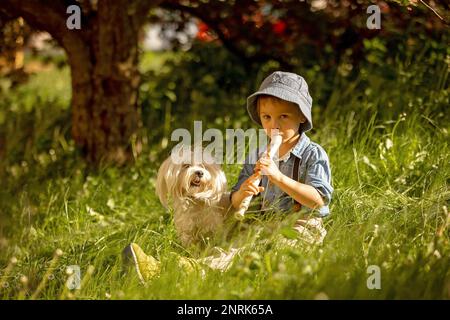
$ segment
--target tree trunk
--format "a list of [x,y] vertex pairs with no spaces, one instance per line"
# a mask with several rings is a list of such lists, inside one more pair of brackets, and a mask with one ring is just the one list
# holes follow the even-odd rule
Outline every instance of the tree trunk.
[[138,61],[138,37],[139,27],[134,24],[130,16],[124,13],[120,6],[107,7],[104,2],[99,2],[98,11],[98,17],[91,26],[90,36],[87,42],[83,42],[81,46],[68,51],[69,61],[72,72],[72,136],[77,144],[82,150],[90,162],[96,163],[103,161],[121,164],[130,159],[132,154],[130,140],[137,131],[140,121],[140,116],[137,106],[137,95],[139,82]]
[[69,30],[66,26],[66,19],[70,16],[66,13],[67,5],[64,0],[0,0],[0,10],[15,16],[21,16],[34,28],[47,31],[66,51],[71,69],[72,91],[72,137],[83,152],[89,162],[96,164],[102,162],[122,164],[132,158],[132,151],[131,140],[136,133],[141,123],[137,102],[139,80],[138,63],[138,45],[139,31],[150,8],[158,5],[161,0],[152,1],[144,0],[119,0],[79,1],[82,11],[81,30]]

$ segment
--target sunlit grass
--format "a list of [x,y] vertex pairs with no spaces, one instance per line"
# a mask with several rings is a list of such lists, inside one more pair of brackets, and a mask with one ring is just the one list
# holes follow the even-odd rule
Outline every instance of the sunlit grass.
[[[38,75],[27,84],[9,92],[8,97],[16,106],[2,102],[0,111],[8,115],[10,123],[2,122],[2,130],[9,137],[7,156],[1,159],[2,189],[0,193],[0,298],[7,299],[259,299],[369,298],[378,299],[423,298],[450,299],[449,190],[449,116],[435,111],[443,104],[448,104],[448,94],[445,90],[432,92],[421,100],[411,100],[412,107],[400,106],[401,97],[414,97],[414,88],[407,92],[406,85],[392,83],[388,91],[365,93],[359,98],[342,94],[352,83],[342,85],[324,113],[316,112],[315,131],[311,133],[312,140],[321,144],[330,155],[335,191],[331,206],[331,215],[325,221],[328,234],[322,246],[279,247],[275,240],[284,230],[259,223],[249,223],[246,250],[227,273],[207,269],[203,278],[199,273],[183,273],[177,264],[169,258],[172,252],[185,256],[200,256],[204,253],[184,249],[180,246],[168,212],[162,208],[155,194],[154,186],[158,163],[151,163],[145,153],[129,168],[105,168],[94,171],[88,169],[79,157],[67,132],[67,70],[57,71],[53,69]],[[145,287],[139,284],[135,273],[122,273],[121,250],[131,242],[137,242],[149,254],[165,262],[161,275]],[[69,265],[79,265],[83,282],[80,290],[68,290],[65,284],[69,275],[66,270]],[[367,286],[367,268],[375,264],[381,269],[381,290],[369,290]],[[224,165],[230,188],[236,180],[240,165]],[[383,102],[389,99],[395,109],[404,111],[383,113]],[[48,89],[48,77],[62,81],[60,87]]]

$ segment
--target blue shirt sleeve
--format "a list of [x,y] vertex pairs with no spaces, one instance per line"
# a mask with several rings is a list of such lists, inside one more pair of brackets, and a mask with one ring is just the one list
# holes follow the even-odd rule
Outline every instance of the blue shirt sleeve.
[[323,214],[328,214],[328,206],[332,198],[332,194],[334,190],[331,184],[331,171],[328,157],[325,151],[318,144],[314,151],[308,160],[307,169],[305,180],[305,184],[311,185],[316,188],[321,195],[324,200],[323,210],[318,210]]
[[250,163],[252,162],[249,160],[254,158],[251,158],[256,156],[256,154],[251,155],[250,153],[246,158],[242,169],[239,175],[237,183],[232,187],[230,197],[233,192],[238,191],[243,182],[249,178],[254,172],[254,164]]

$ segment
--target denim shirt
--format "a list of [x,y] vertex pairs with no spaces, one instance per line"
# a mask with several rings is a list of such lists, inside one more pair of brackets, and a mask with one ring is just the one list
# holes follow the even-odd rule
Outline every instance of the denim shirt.
[[[298,157],[300,159],[298,172],[299,182],[315,187],[321,195],[324,201],[324,206],[318,209],[314,210],[318,215],[322,217],[326,216],[330,213],[329,206],[332,196],[333,190],[331,183],[331,171],[327,154],[321,146],[311,141],[305,133],[302,133],[301,137],[296,145],[292,148],[290,152],[283,157],[284,160],[274,160],[283,174],[293,179],[294,157]],[[262,176],[261,185],[265,188],[261,195],[263,200],[261,210],[264,211],[273,209],[277,210],[288,211],[292,208],[295,202],[294,199],[268,180],[267,176]],[[231,193],[237,191],[245,180],[254,173],[254,164],[264,152],[266,147],[259,150],[254,150],[246,157],[244,165],[240,173],[237,184],[232,187]],[[313,209],[301,206],[311,212]]]

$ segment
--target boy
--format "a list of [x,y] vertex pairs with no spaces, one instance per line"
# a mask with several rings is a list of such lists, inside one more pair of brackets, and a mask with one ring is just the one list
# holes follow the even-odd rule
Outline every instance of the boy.
[[[306,218],[297,220],[294,229],[299,232],[299,238],[310,243],[321,243],[326,234],[321,218],[329,214],[328,206],[333,190],[331,183],[331,172],[327,155],[321,146],[315,143],[311,142],[305,133],[312,128],[311,108],[312,102],[305,79],[295,74],[284,72],[275,72],[265,79],[261,85],[259,91],[250,96],[247,100],[247,109],[252,120],[262,126],[269,135],[272,129],[277,129],[282,136],[282,143],[279,149],[279,168],[272,159],[258,157],[264,150],[249,156],[239,176],[237,184],[233,187],[230,196],[233,208],[238,209],[245,197],[263,192],[263,200],[261,210],[271,209],[269,204],[280,211],[298,210],[303,206],[309,211],[314,210],[318,211],[319,217],[310,216]],[[140,279],[144,283],[158,275],[161,270],[161,263],[151,256],[145,254],[143,250],[133,242],[122,251],[124,262],[129,265],[134,265]],[[225,271],[229,268],[235,256],[239,254],[240,249],[232,249],[229,253],[222,251],[218,257],[211,256],[198,260],[177,256],[178,263],[183,270],[193,270],[202,265],[206,265],[213,269]],[[259,173],[263,173],[262,186],[256,187],[252,185],[252,181]],[[259,159],[256,165],[251,164],[248,159]]]
[[[249,155],[239,176],[238,181],[231,191],[231,201],[234,208],[238,210],[244,198],[262,193],[263,202],[260,210],[277,209],[282,211],[297,210],[303,207],[309,211],[315,210],[318,214],[318,218],[311,215],[306,219],[301,219],[296,222],[295,229],[301,234],[301,238],[312,243],[321,243],[326,233],[323,227],[321,218],[329,214],[329,205],[333,191],[331,184],[331,172],[327,154],[321,146],[311,141],[305,133],[312,128],[312,118],[311,113],[312,99],[308,91],[308,85],[302,77],[293,73],[276,71],[264,80],[257,92],[247,98],[247,110],[252,120],[263,127],[268,135],[274,129],[278,129],[282,137],[282,143],[279,149],[278,157],[275,161],[268,158],[259,158],[263,151]],[[251,183],[257,174],[263,174],[260,186],[256,187]],[[255,165],[251,164],[249,159],[259,159]]]

